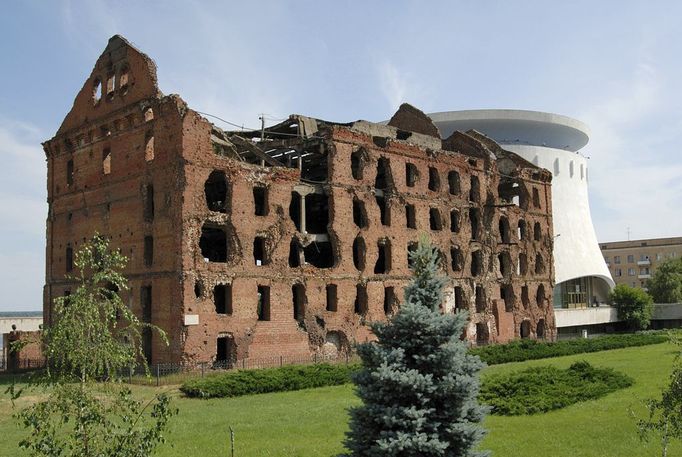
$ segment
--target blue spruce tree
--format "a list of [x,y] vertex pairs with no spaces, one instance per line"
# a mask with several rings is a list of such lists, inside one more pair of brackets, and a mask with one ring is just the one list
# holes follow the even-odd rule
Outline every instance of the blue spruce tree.
[[346,445],[355,457],[379,456],[414,457],[481,457],[489,454],[475,449],[485,433],[480,424],[485,416],[486,408],[478,404],[479,374],[483,364],[478,357],[468,354],[466,346],[459,338],[467,322],[467,314],[445,315],[440,313],[439,308],[443,301],[442,289],[446,280],[438,271],[439,256],[426,237],[422,237],[416,250],[410,254],[415,275],[405,290],[405,300],[397,314],[387,323],[374,323],[371,328],[379,340],[359,345],[358,351],[364,366],[354,378],[357,393],[364,404],[351,409],[350,430],[347,434]]

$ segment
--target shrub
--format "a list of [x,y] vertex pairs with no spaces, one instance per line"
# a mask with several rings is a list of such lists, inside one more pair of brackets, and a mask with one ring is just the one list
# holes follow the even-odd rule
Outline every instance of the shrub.
[[492,407],[492,414],[509,416],[536,414],[562,408],[581,401],[599,398],[616,390],[628,387],[633,384],[633,380],[626,375],[610,369],[596,368],[584,361],[575,363],[565,370],[550,366],[537,367],[515,372],[491,376],[484,380],[479,399],[483,403]]
[[489,365],[563,356],[575,354],[595,352],[614,349],[663,343],[667,341],[666,332],[642,332],[633,334],[612,335],[587,339],[576,339],[553,342],[540,342],[536,340],[524,339],[501,345],[493,345],[470,349],[470,352],[478,356]]
[[636,330],[640,330],[648,328],[653,312],[653,299],[647,292],[642,289],[631,287],[625,284],[619,284],[610,292],[609,297],[617,311],[619,319],[625,321],[629,328]]
[[682,258],[677,259],[669,259],[658,265],[651,278],[647,282],[647,288],[655,303],[677,303],[682,302]]
[[287,366],[276,368],[249,370],[241,370],[208,376],[204,378],[188,381],[183,384],[180,389],[184,394],[190,397],[209,398],[227,397],[274,392],[289,391],[344,384],[350,382],[351,373],[358,371],[360,367],[356,364],[346,365],[315,364],[317,365]]

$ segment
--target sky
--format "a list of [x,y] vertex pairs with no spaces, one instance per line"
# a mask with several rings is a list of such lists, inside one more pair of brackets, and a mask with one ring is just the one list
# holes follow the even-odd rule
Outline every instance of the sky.
[[7,2],[0,17],[0,158],[0,311],[41,309],[45,274],[46,162],[40,143],[53,137],[111,35],[122,34],[157,62],[160,88],[165,94],[178,93],[193,108],[251,128],[257,127],[262,112],[270,124],[295,113],[336,121],[387,120],[402,102],[409,102],[426,112],[492,108],[523,109],[553,112],[580,119],[591,127],[590,143],[581,151],[589,158],[590,200],[594,225],[599,242],[682,235],[682,21],[682,2],[676,1],[415,1],[180,1],[37,1]]

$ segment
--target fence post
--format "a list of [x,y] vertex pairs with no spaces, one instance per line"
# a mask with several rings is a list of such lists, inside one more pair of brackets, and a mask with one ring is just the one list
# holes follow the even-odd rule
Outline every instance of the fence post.
[[314,356],[314,364],[317,364],[317,354],[315,351]]
[[205,372],[205,362],[201,362],[201,376],[203,379]]
[[246,368],[245,367],[245,360],[247,359],[243,358],[242,361],[242,369]]
[[159,380],[160,372],[159,374],[160,369],[160,365],[161,364],[157,363],[156,368],[156,381],[157,388],[160,384],[160,378]]
[[280,367],[284,366],[283,365],[283,357],[284,356],[280,355]]
[[349,355],[347,351],[345,354],[346,365],[350,364],[349,363]]

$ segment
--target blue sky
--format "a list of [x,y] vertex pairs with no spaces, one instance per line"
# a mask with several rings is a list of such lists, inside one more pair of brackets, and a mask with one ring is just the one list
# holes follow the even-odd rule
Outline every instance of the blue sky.
[[52,138],[111,34],[121,33],[156,61],[163,93],[178,93],[194,108],[249,127],[257,126],[260,112],[275,120],[296,112],[331,120],[387,119],[402,101],[408,101],[427,112],[483,108],[507,108],[549,111],[574,117],[591,125],[592,137],[584,152],[590,159],[590,197],[595,228],[600,241],[625,240],[629,226],[632,238],[682,236],[682,2],[572,1],[293,1],[287,2],[95,1],[8,1],[0,18],[0,155],[3,159],[0,175],[0,310],[40,309],[43,283],[46,205],[45,164],[40,142]]

